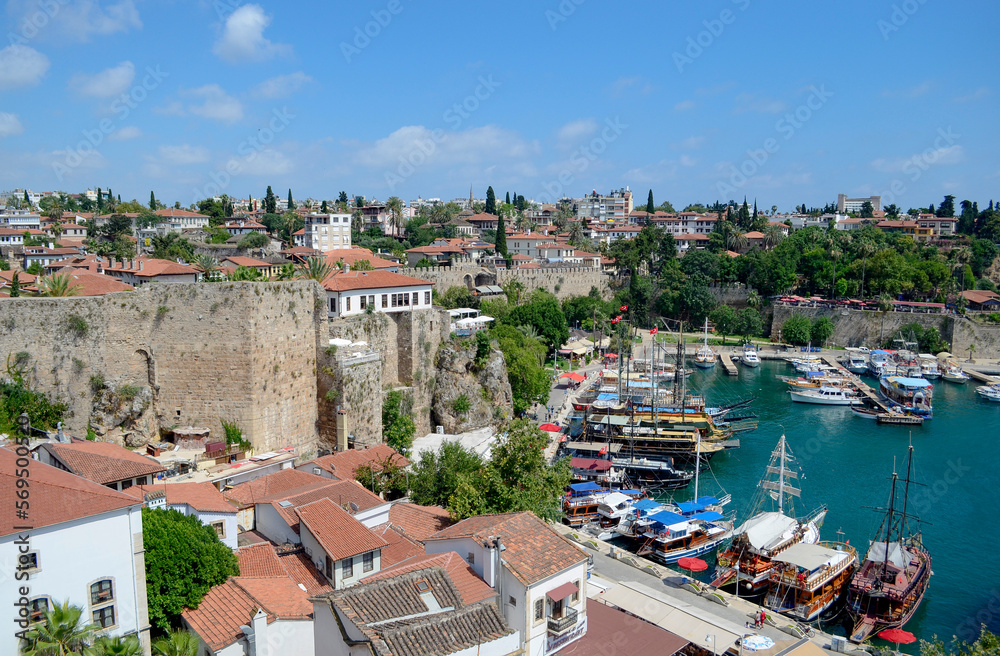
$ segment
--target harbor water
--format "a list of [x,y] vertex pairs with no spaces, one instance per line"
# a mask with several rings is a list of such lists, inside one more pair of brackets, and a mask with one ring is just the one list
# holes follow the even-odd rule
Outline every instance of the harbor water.
[[[924,541],[933,558],[933,577],[923,603],[905,628],[920,639],[959,637],[970,642],[978,636],[980,623],[1000,633],[1000,577],[992,556],[999,541],[998,514],[1000,510],[1000,477],[996,465],[1000,434],[1000,404],[982,400],[975,394],[976,380],[960,386],[941,380],[934,381],[934,418],[919,426],[887,426],[853,415],[848,407],[793,403],[778,375],[794,375],[791,366],[779,361],[764,361],[756,370],[739,365],[738,377],[727,376],[720,366],[708,371],[698,370],[690,378],[690,390],[703,393],[709,405],[719,405],[752,392],[758,397],[751,408],[760,417],[758,430],[739,434],[742,447],[717,455],[711,462],[712,474],[702,473],[701,495],[719,492],[713,476],[733,498],[730,508],[737,510],[737,524],[746,519],[747,508],[780,435],[784,433],[804,475],[801,499],[795,500],[797,514],[804,514],[824,504],[829,510],[821,535],[824,540],[848,540],[863,557],[885,514],[870,507],[887,507],[893,466],[904,479],[908,444],[914,445],[914,468],[908,510],[920,518]],[[677,501],[691,497],[691,488],[677,495]],[[907,653],[917,653],[918,644],[905,647]],[[878,382],[865,378],[874,388]],[[706,558],[714,568],[714,557]]]

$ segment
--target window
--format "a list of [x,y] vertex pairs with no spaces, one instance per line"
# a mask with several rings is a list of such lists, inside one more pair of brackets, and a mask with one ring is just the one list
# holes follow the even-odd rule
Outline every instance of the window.
[[343,577],[346,579],[354,577],[354,562],[353,557],[343,560]]
[[375,303],[375,296],[373,295],[369,295],[368,298],[368,305],[372,306],[374,309]]
[[534,606],[534,621],[538,622],[544,619],[545,606],[545,602],[544,598],[539,598],[541,599],[536,600]]
[[327,579],[333,584],[334,578],[334,573],[335,565],[333,559],[329,555],[325,555],[325,570],[324,572]]
[[351,299],[352,298],[348,297],[345,300],[345,311],[350,311],[351,309]]
[[18,558],[19,560],[19,569],[23,570],[28,569],[38,569],[38,556],[37,552],[29,552],[31,553],[20,554]]
[[33,623],[42,621],[46,612],[49,610],[48,598],[44,597],[40,597],[30,601],[29,606],[29,621]]
[[107,602],[113,600],[113,592],[112,581],[109,579],[105,579],[97,582],[91,585],[91,604],[95,605]]
[[336,299],[334,298],[330,298],[330,312],[335,314],[336,310]]
[[143,476],[136,479],[135,482],[136,485],[146,485],[147,483],[147,477]]
[[368,552],[363,555],[363,572],[371,572],[374,568],[374,552]]
[[129,479],[130,480],[123,481],[121,485],[121,490],[124,490],[129,488],[133,486],[133,480]]
[[515,607],[517,606],[517,602],[515,597],[513,596],[509,596],[508,603],[510,605]]
[[99,625],[103,628],[111,627],[115,625],[114,605],[110,605],[93,611],[92,616],[94,623]]
[[367,302],[366,304],[367,298],[367,297],[363,295],[361,296],[360,297],[360,309],[364,310],[366,308]]
[[403,293],[402,295],[403,305],[408,306],[409,306],[410,302],[409,294],[407,293]]
[[382,294],[381,297],[381,304],[382,308],[384,308],[388,307],[388,295],[386,294]]
[[225,525],[224,521],[218,521],[211,524],[212,528],[215,529],[217,535],[220,540],[226,538],[225,529]]
[[574,603],[579,601],[580,595],[580,591],[581,581],[577,580],[573,582],[576,587],[576,591],[574,591],[571,597],[571,601]]
[[428,291],[424,293],[424,304],[428,306],[431,302],[431,293],[432,292]]
[[474,552],[468,552],[467,562],[471,565],[475,565],[475,556]]

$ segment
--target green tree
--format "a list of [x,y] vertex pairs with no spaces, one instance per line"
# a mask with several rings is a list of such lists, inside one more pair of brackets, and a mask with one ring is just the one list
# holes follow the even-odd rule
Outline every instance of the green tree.
[[40,286],[39,296],[48,297],[67,297],[79,295],[83,288],[82,285],[76,285],[72,284],[72,277],[68,274],[57,274],[42,278]]
[[341,191],[338,196],[338,200],[337,202],[345,205],[350,202],[349,201],[346,191]]
[[12,298],[21,297],[21,286],[19,278],[19,272],[14,271],[11,279],[10,296]]
[[250,232],[243,236],[238,242],[237,247],[242,250],[258,249],[266,246],[270,244],[270,239],[264,234],[260,232]]
[[835,327],[832,321],[827,317],[818,317],[812,324],[810,330],[810,338],[818,345],[822,345],[834,334]]
[[390,211],[390,219],[393,230],[392,234],[398,235],[402,233],[403,221],[402,215],[403,205],[403,201],[397,196],[392,196],[387,199],[386,204],[387,209]]
[[90,647],[99,626],[85,622],[82,608],[70,605],[68,599],[61,604],[57,604],[46,612],[42,621],[32,626],[26,633],[21,645],[23,656],[90,656],[91,652]]
[[727,305],[720,305],[709,314],[709,319],[713,324],[715,328],[715,332],[723,337],[723,345],[726,345],[726,337],[737,333],[739,326],[737,312],[731,307]]
[[328,213],[329,212],[327,200],[323,200],[321,203],[320,212],[324,214]]
[[980,633],[978,639],[971,643],[961,641],[955,638],[952,643],[950,648],[935,636],[931,641],[920,640],[920,656],[995,656],[1000,653],[1000,636],[989,631],[985,625],[980,625]]
[[809,319],[802,315],[795,313],[785,321],[781,329],[781,337],[787,343],[798,345],[804,345],[810,342],[812,325]]
[[324,282],[333,272],[333,268],[328,264],[324,258],[318,257],[312,257],[297,266],[297,277],[300,279],[310,279],[320,283]]
[[170,631],[169,634],[154,641],[152,645],[152,652],[153,656],[198,656],[200,648],[200,640],[197,635],[187,631],[179,630],[175,631]]
[[275,277],[277,281],[289,281],[295,279],[295,265],[292,263],[286,263],[281,265]]
[[141,644],[138,638],[134,635],[126,636],[103,636],[97,639],[94,644],[93,651],[94,656],[141,656],[143,652]]
[[154,258],[172,260],[181,259],[185,261],[191,261],[195,258],[193,248],[188,240],[175,233],[171,232],[164,235],[156,235],[151,240]]
[[288,189],[287,204],[286,210],[290,211],[295,209],[296,207],[293,201],[292,192],[290,188]]
[[874,208],[871,202],[866,200],[862,205],[860,213],[860,218],[873,218],[874,214]]
[[943,201],[938,208],[936,214],[937,217],[944,217],[949,218],[955,216],[955,196],[951,195],[946,195]]
[[410,481],[410,492],[411,500],[418,505],[447,507],[461,479],[478,475],[484,464],[482,458],[470,449],[466,449],[458,441],[444,441],[437,452],[426,450],[420,453],[420,462],[414,466]]
[[506,243],[506,230],[503,216],[498,216],[498,223],[496,233],[495,248],[495,252],[506,258],[508,257],[508,251]]
[[549,377],[543,365],[547,351],[546,347],[537,339],[525,335],[515,326],[503,324],[496,324],[489,333],[497,342],[499,348],[503,354],[507,369],[508,380],[511,386],[514,412],[519,415],[526,412],[536,403],[545,403],[549,393]]
[[148,607],[150,624],[162,631],[168,631],[179,622],[180,613],[186,608],[196,608],[209,589],[224,582],[231,576],[239,576],[238,560],[230,548],[220,542],[214,528],[204,525],[197,517],[172,510],[142,508],[142,515]]
[[154,192],[151,190],[150,194],[149,209],[153,211],[157,210],[157,205]]
[[497,211],[496,204],[495,194],[492,186],[489,186],[487,191],[484,212],[490,214],[497,215]]
[[202,273],[202,280],[209,281],[217,280],[220,266],[218,260],[213,256],[205,254],[199,254],[194,257],[192,265]]
[[400,391],[394,389],[386,395],[382,408],[382,429],[383,441],[397,451],[405,455],[409,453],[416,429],[412,415],[412,398]]
[[650,188],[647,199],[646,207],[645,211],[650,214],[655,214],[656,209],[653,197],[653,193]]
[[437,297],[436,303],[447,309],[464,308],[478,308],[480,304],[478,297],[473,296],[466,286],[451,286],[442,294]]
[[544,341],[552,348],[556,349],[560,347],[568,340],[569,334],[566,319],[558,300],[552,295],[542,290],[537,290],[532,294],[530,302],[514,307],[506,318],[505,323],[515,326],[524,325],[531,325],[536,328]]
[[229,281],[256,282],[265,281],[265,277],[263,275],[258,269],[241,265],[239,265],[228,277]]
[[268,185],[264,200],[264,209],[266,213],[277,213],[277,203],[276,198],[272,190],[270,185]]
[[763,320],[759,312],[752,307],[747,307],[739,311],[737,319],[737,331],[743,338],[745,342],[750,342],[753,338],[758,337],[763,333],[764,325]]

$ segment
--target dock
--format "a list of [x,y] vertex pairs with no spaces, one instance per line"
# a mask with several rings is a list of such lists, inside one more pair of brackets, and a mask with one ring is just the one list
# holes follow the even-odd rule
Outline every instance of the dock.
[[972,378],[982,383],[991,384],[998,382],[998,378],[995,376],[987,374],[972,368],[971,366],[965,365],[960,365],[963,371]]
[[873,406],[877,408],[883,413],[890,414],[890,409],[878,394],[858,376],[850,373],[837,361],[833,355],[826,355],[822,358],[827,364],[850,376],[854,385],[856,386],[860,394]]
[[721,364],[727,375],[734,376],[738,376],[738,370],[736,366],[732,361],[730,355],[727,353],[721,353],[720,356]]

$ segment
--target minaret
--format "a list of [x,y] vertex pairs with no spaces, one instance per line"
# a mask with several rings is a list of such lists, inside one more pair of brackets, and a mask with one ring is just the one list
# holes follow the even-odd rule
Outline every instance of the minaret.
[[473,187],[470,183],[469,211],[474,211],[474,202]]

